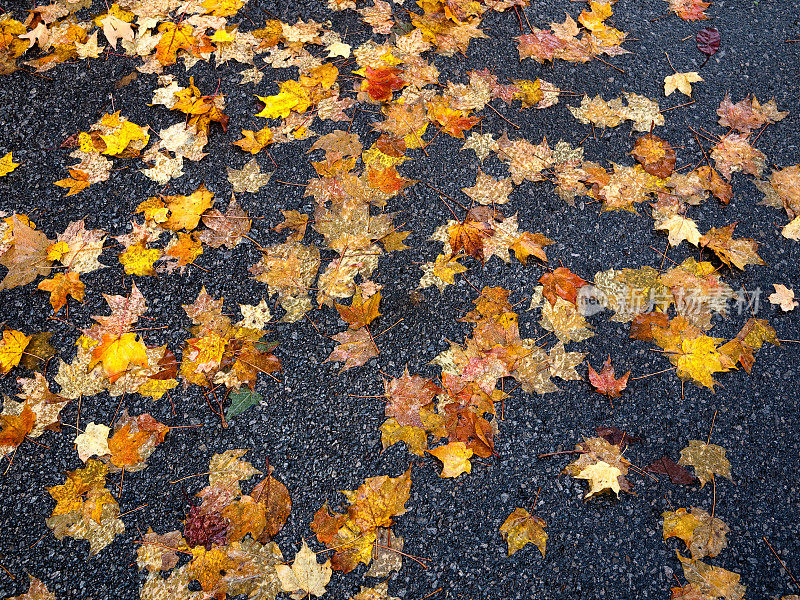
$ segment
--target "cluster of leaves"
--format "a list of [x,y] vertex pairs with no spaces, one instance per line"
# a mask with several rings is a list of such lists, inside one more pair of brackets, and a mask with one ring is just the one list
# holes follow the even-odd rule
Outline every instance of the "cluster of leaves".
[[[104,296],[113,314],[94,317],[96,324],[84,331],[76,344],[78,353],[71,364],[61,361],[55,380],[61,387],[61,396],[68,399],[94,395],[106,389],[112,396],[134,392],[157,399],[177,386],[178,371],[174,354],[164,346],[148,347],[133,328],[147,308],[145,299],[134,283],[128,296]],[[138,211],[145,214],[146,222],[118,239],[125,248],[118,258],[128,274],[145,275],[154,274],[153,263],[163,257],[166,271],[189,264],[202,250],[201,242],[213,247],[234,247],[249,230],[251,221],[233,199],[225,214],[212,208],[212,194],[202,187],[191,196],[168,196],[154,197],[140,204]],[[202,289],[195,304],[186,307],[187,313],[197,327],[184,352],[180,373],[186,382],[204,386],[222,383],[237,392],[244,383],[252,389],[259,373],[269,374],[280,369],[280,361],[270,353],[275,345],[264,338],[264,327],[271,318],[270,310],[263,300],[257,305],[240,305],[243,319],[234,325],[222,312],[222,300],[216,301]],[[103,267],[99,260],[107,234],[99,230],[86,230],[83,221],[72,222],[55,242],[38,231],[26,216],[17,214],[3,220],[4,252],[0,257],[9,270],[2,284],[5,288],[28,284],[41,273],[54,275],[38,283],[40,289],[50,292],[50,301],[56,313],[65,306],[68,295],[82,302],[85,288],[79,276]],[[19,363],[35,369],[55,352],[48,344],[49,332],[30,335],[7,329],[0,344],[0,368],[4,374]],[[163,233],[176,231],[163,250],[146,245]],[[202,220],[208,227],[198,233],[193,231]],[[33,422],[27,412],[23,420]],[[10,403],[6,412],[17,409]],[[52,273],[57,267],[65,270]]]
[[[663,540],[673,537],[683,540],[691,556],[685,558],[677,548],[676,555],[683,568],[683,574],[688,584],[672,588],[671,600],[714,600],[721,598],[728,600],[743,600],[746,588],[740,582],[740,575],[717,566],[710,565],[702,560],[716,557],[727,545],[727,534],[731,531],[726,523],[715,516],[713,507],[711,514],[701,508],[692,506],[689,510],[681,508],[663,512]],[[730,464],[722,447],[698,440],[690,440],[689,446],[682,450],[679,464],[693,466],[702,487],[710,481],[714,482],[716,502],[716,475],[731,479]]]
[[124,532],[125,526],[119,517],[120,511],[117,501],[105,486],[109,467],[106,463],[96,459],[89,459],[84,467],[68,473],[64,484],[48,488],[47,491],[56,502],[51,515],[47,520],[47,525],[58,539],[62,539],[66,536],[89,541],[90,545],[90,554],[94,555],[111,543],[115,536]]
[[585,63],[601,55],[616,56],[629,52],[621,46],[628,35],[604,22],[613,15],[612,6],[616,0],[604,1],[589,0],[590,9],[581,12],[577,22],[568,15],[563,23],[552,23],[549,30],[533,28],[531,34],[523,34],[517,38],[520,59],[531,58],[540,63],[557,59],[578,63]]
[[[550,377],[567,380],[580,379],[575,369],[585,358],[583,353],[565,352],[563,343],[559,342],[548,351],[537,345],[536,340],[520,338],[516,314],[508,300],[509,292],[501,288],[486,287],[474,302],[475,309],[463,317],[462,321],[475,324],[472,333],[463,346],[452,342],[449,348],[431,362],[441,368],[441,385],[407,371],[402,376],[384,382],[387,401],[385,409],[386,420],[381,427],[383,448],[404,441],[411,452],[421,456],[428,451],[444,463],[441,477],[454,477],[471,471],[471,456],[488,457],[494,455],[494,437],[499,432],[496,405],[509,396],[499,387],[501,378],[510,376],[518,380],[524,389],[543,393],[559,390]],[[429,450],[428,441],[429,436],[435,440],[446,439],[446,444]]]
[[[280,360],[270,352],[278,345],[267,340],[263,328],[270,317],[270,312],[264,301],[254,306],[250,305],[240,306],[244,318],[235,324],[231,324],[231,319],[222,313],[223,299],[215,300],[203,288],[194,303],[183,308],[195,326],[189,330],[193,337],[186,340],[179,372],[180,376],[188,383],[206,387],[215,387],[223,384],[230,390],[238,390],[244,384],[252,390],[260,373],[268,375],[281,369]],[[237,412],[241,412],[241,407],[236,407]]]
[[[356,491],[342,491],[348,502],[346,513],[331,513],[326,502],[316,513],[311,527],[319,542],[336,551],[331,560],[331,568],[347,573],[362,563],[368,567],[375,557],[376,563],[367,575],[381,577],[398,568],[381,557],[394,548],[402,547],[402,538],[395,538],[391,528],[395,518],[406,512],[405,504],[410,496],[410,469],[402,475],[394,478],[385,475],[369,478]],[[380,545],[378,541],[388,541],[389,545]]]
[[107,390],[113,397],[135,392],[158,400],[169,390],[177,386],[174,354],[165,346],[147,346],[133,327],[147,309],[145,299],[134,283],[128,296],[104,295],[112,313],[107,316],[94,316],[95,324],[83,331],[76,343],[77,353],[72,362],[68,364],[60,357],[58,372],[55,377],[64,397],[71,399],[98,394]]
[[81,275],[96,271],[104,267],[98,259],[103,250],[107,234],[100,230],[86,230],[84,220],[72,222],[55,240],[49,239],[46,234],[36,229],[36,225],[25,214],[13,214],[0,221],[0,263],[8,270],[0,285],[0,290],[8,289],[29,284],[41,276],[51,277],[40,281],[38,288],[50,293],[50,303],[56,313],[65,306],[68,296],[82,302],[85,295],[85,285],[80,279]]
[[[0,419],[2,426],[0,430],[0,455],[7,456],[15,451],[26,438],[35,439],[48,430],[60,430],[60,413],[70,400],[50,391],[47,380],[38,372],[31,378],[20,378],[16,381],[22,390],[17,396],[22,402],[9,398],[4,398],[3,409]],[[15,337],[21,334],[8,330],[4,332],[4,344],[0,346],[0,357],[6,356],[10,346],[5,343],[5,337],[10,333]]]
[[165,438],[170,429],[146,413],[132,418],[125,410],[115,424],[113,436],[109,427],[91,422],[86,427],[75,439],[78,456],[86,466],[68,473],[66,483],[46,489],[56,503],[51,515],[45,522],[59,540],[68,537],[89,541],[91,556],[96,554],[111,543],[115,537],[125,531],[117,501],[106,487],[106,479],[109,473],[122,472],[121,478],[125,471],[134,472],[143,470],[147,466],[145,461]]
[[[579,458],[570,463],[562,472],[574,478],[587,481],[589,488],[584,497],[585,500],[601,495],[611,493],[618,497],[620,492],[633,493],[631,484],[626,478],[631,468],[643,473],[654,473],[668,475],[671,482],[675,484],[691,485],[700,482],[701,488],[717,474],[731,479],[730,465],[725,456],[725,450],[719,446],[693,439],[682,452],[678,463],[665,456],[641,470],[622,455],[630,444],[639,443],[641,439],[615,427],[596,427],[596,437],[587,438],[575,446],[575,450],[540,455],[540,458],[561,454],[580,454]],[[527,545],[532,543],[539,549],[544,559],[548,537],[545,520],[518,506],[499,528],[507,543],[509,557]],[[665,513],[665,540],[667,536],[666,514],[670,514],[674,524],[674,515],[682,515],[681,510],[676,513]],[[692,465],[698,477],[692,476],[682,465]],[[693,555],[694,559],[703,557]]]
[[[281,551],[271,539],[282,529],[291,511],[291,501],[287,488],[269,473],[247,495],[242,492],[240,483],[263,473],[241,458],[247,450],[228,450],[212,457],[209,467],[209,484],[195,495],[202,500],[188,509],[183,530],[159,534],[150,529],[139,542],[137,561],[138,569],[147,571],[147,578],[141,590],[141,599],[148,600],[171,597],[224,599],[242,594],[253,600],[273,600],[284,588],[292,569],[284,565]],[[305,545],[295,562],[295,568],[307,558]],[[189,584],[196,581],[202,591],[190,591]],[[180,553],[191,557],[188,563],[180,561]],[[312,589],[300,586],[289,590]]]

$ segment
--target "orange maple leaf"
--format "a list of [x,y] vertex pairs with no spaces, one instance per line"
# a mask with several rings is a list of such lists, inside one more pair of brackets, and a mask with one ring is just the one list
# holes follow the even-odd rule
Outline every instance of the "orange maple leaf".
[[630,373],[630,371],[618,379],[615,379],[615,372],[609,355],[603,366],[599,374],[588,364],[588,374],[590,383],[594,386],[597,392],[605,395],[611,398],[616,398],[621,396],[621,392],[627,387],[627,383]]
[[541,277],[539,281],[543,286],[543,295],[552,305],[556,305],[556,298],[560,297],[575,305],[577,298],[578,289],[588,283],[585,280],[571,272],[568,268],[562,267],[558,267],[551,273],[546,273]]
[[0,415],[0,423],[2,423],[2,428],[0,431],[0,446],[9,445],[13,447],[17,447],[33,429],[36,418],[36,416],[26,403],[19,415]]

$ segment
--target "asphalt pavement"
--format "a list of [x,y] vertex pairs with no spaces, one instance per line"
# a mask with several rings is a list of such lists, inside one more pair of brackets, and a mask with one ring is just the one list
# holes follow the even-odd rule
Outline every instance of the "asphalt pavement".
[[[713,563],[739,573],[751,599],[773,599],[797,591],[762,538],[766,538],[800,577],[800,414],[798,403],[800,344],[788,343],[760,351],[751,375],[738,371],[720,375],[716,393],[680,381],[673,372],[633,381],[613,408],[584,381],[560,382],[561,392],[536,397],[517,390],[507,402],[496,443],[499,457],[476,462],[470,475],[440,480],[436,459],[413,457],[401,443],[382,453],[379,428],[384,416],[381,399],[362,397],[382,393],[381,373],[399,376],[403,369],[433,377],[439,370],[428,363],[452,341],[463,341],[471,325],[458,322],[483,285],[507,287],[514,303],[530,295],[544,269],[538,264],[473,263],[467,276],[443,292],[428,287],[420,304],[411,297],[421,274],[419,263],[434,259],[441,246],[426,239],[450,214],[431,189],[417,184],[387,206],[412,232],[409,250],[384,256],[374,278],[385,286],[376,331],[404,319],[379,339],[380,357],[341,374],[337,363],[324,363],[334,344],[305,321],[273,326],[283,385],[262,377],[256,388],[266,399],[223,430],[196,388],[175,390],[176,416],[168,403],[129,395],[123,402],[132,415],[147,412],[168,425],[204,425],[174,430],[150,458],[148,470],[125,477],[120,510],[148,506],[124,517],[127,531],[93,559],[84,541],[56,540],[44,524],[54,505],[44,488],[62,483],[66,471],[80,467],[69,427],[23,446],[0,479],[0,565],[0,597],[24,592],[29,572],[64,599],[137,598],[142,577],[135,568],[136,539],[150,527],[161,533],[181,528],[187,497],[205,485],[202,477],[169,483],[206,470],[212,453],[246,447],[256,468],[271,465],[292,496],[293,514],[276,540],[286,556],[293,556],[319,506],[344,502],[339,490],[355,489],[366,477],[399,474],[413,464],[409,512],[398,519],[395,531],[405,539],[404,552],[430,559],[427,570],[410,560],[389,582],[390,595],[415,600],[442,588],[434,598],[507,599],[605,598],[646,600],[666,598],[680,571],[673,540],[662,542],[660,514],[671,507],[712,506],[712,486],[678,486],[633,474],[634,494],[583,502],[584,483],[559,474],[570,457],[535,458],[538,453],[569,449],[601,425],[614,425],[644,439],[625,454],[638,466],[678,453],[692,439],[705,439],[716,411],[712,442],[727,448],[734,480],[717,482],[715,514],[730,525],[729,546]],[[771,165],[786,167],[800,161],[800,45],[784,41],[800,38],[800,10],[793,0],[715,1],[708,22],[688,23],[666,12],[663,0],[618,0],[611,22],[634,38],[623,45],[632,53],[611,59],[624,73],[597,61],[586,64],[519,62],[514,38],[521,30],[513,11],[487,15],[483,26],[490,38],[472,41],[466,57],[433,57],[443,80],[466,82],[466,71],[490,66],[500,78],[543,78],[564,90],[612,98],[626,90],[657,99],[663,109],[689,101],[681,95],[663,96],[663,78],[672,72],[664,52],[678,71],[698,70],[706,57],[695,49],[694,34],[711,24],[722,33],[722,49],[699,70],[705,82],[694,85],[693,104],[667,112],[666,125],[655,132],[677,148],[679,167],[703,157],[690,128],[722,134],[714,112],[727,91],[735,101],[751,93],[791,114],[765,130],[756,143]],[[0,209],[29,213],[50,238],[79,218],[116,236],[127,231],[136,204],[158,192],[160,186],[129,168],[69,199],[53,184],[73,161],[60,142],[114,109],[157,130],[174,123],[174,113],[148,105],[157,77],[145,74],[117,91],[113,85],[138,64],[122,55],[61,65],[40,76],[21,70],[0,81],[0,155],[10,150],[23,164],[10,177],[0,178]],[[515,188],[509,205],[523,228],[556,239],[547,256],[587,279],[603,269],[661,265],[665,236],[655,233],[646,211],[600,213],[597,205],[569,207],[544,183],[525,183]],[[779,235],[787,215],[763,205],[749,177],[733,178],[734,198],[728,207],[709,200],[692,213],[702,231],[738,221],[736,235],[756,239],[767,265],[723,274],[734,289],[762,290],[757,316],[769,319],[783,340],[800,340],[800,310],[785,314],[765,300],[775,282],[800,289],[800,245]],[[180,305],[192,302],[202,286],[233,310],[237,303],[258,303],[267,290],[247,274],[261,252],[247,242],[232,250],[209,251],[182,275],[134,278],[150,306],[147,316],[169,328],[147,332],[146,342],[181,349],[189,324]],[[172,183],[175,193],[188,193],[203,183],[223,200],[230,191],[225,167],[240,167],[251,158],[232,145],[242,129],[260,128],[253,94],[268,95],[287,73],[272,71],[256,87],[239,85],[239,65],[216,67],[200,62],[190,71],[201,91],[219,89],[227,100],[228,132],[213,129],[205,160],[185,164],[186,175]],[[519,126],[518,131],[490,110],[483,112],[482,130],[538,141],[583,143],[587,159],[632,165],[630,126],[594,132],[567,111],[580,97],[563,97],[557,106],[542,111],[505,107],[504,115]],[[310,141],[270,148],[278,168],[268,186],[238,199],[255,221],[252,236],[264,245],[283,239],[270,229],[281,221],[280,209],[313,210],[301,187],[277,182],[304,183],[315,175],[306,154]],[[585,352],[596,369],[610,353],[619,372],[643,375],[670,367],[667,360],[644,343],[628,341],[628,325],[592,317],[597,335],[568,349]],[[473,184],[478,165],[474,152],[460,152],[460,141],[441,134],[422,157],[401,166],[403,176],[426,181],[453,196]],[[75,329],[52,319],[46,295],[31,285],[0,293],[0,318],[16,330],[54,331],[53,344],[66,359],[74,352]],[[544,560],[531,545],[508,559],[499,527],[516,506],[530,507],[541,488],[535,512],[547,521],[548,547]],[[69,321],[79,327],[89,326],[91,315],[107,312],[101,293],[126,294],[131,282],[108,251],[102,260],[112,266],[86,276],[86,302],[70,304]],[[292,23],[298,18],[332,19],[337,31],[362,29],[354,15],[331,15],[322,2],[250,0],[243,14],[257,24],[273,14]],[[565,0],[532,1],[525,11],[532,24],[542,27],[568,13],[576,18],[584,4]],[[83,399],[80,422],[110,422],[118,402],[104,394]],[[327,597],[350,598],[365,581],[362,568],[348,575],[334,574]],[[312,313],[319,330],[331,335],[345,328],[333,310]],[[519,307],[522,337],[538,337],[543,332],[524,301]],[[733,337],[748,316],[735,313],[715,326],[714,335]],[[360,110],[351,129],[367,138],[378,115]],[[675,262],[698,253],[684,245],[668,254]],[[28,2],[2,2],[2,7],[20,17]],[[62,412],[64,423],[75,423],[78,407],[74,402]],[[492,158],[483,168],[502,176],[506,167]],[[12,375],[0,380],[4,394],[16,393]]]

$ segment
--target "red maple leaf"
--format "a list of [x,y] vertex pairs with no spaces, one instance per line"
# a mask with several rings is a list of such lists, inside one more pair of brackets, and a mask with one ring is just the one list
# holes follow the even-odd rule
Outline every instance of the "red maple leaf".
[[610,357],[605,362],[599,374],[589,364],[589,381],[595,388],[597,392],[605,395],[611,398],[616,398],[621,396],[621,392],[627,387],[627,383],[630,373],[630,371],[618,379],[615,379],[615,372]]

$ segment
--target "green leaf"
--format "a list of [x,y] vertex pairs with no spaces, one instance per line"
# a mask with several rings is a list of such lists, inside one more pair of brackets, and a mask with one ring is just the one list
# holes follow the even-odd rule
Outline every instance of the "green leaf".
[[237,416],[248,409],[258,404],[262,399],[262,395],[248,388],[242,388],[229,394],[230,404],[225,415],[226,420],[230,420]]
[[255,347],[259,352],[266,353],[270,352],[276,348],[280,343],[276,341],[268,341],[265,336],[255,343]]

